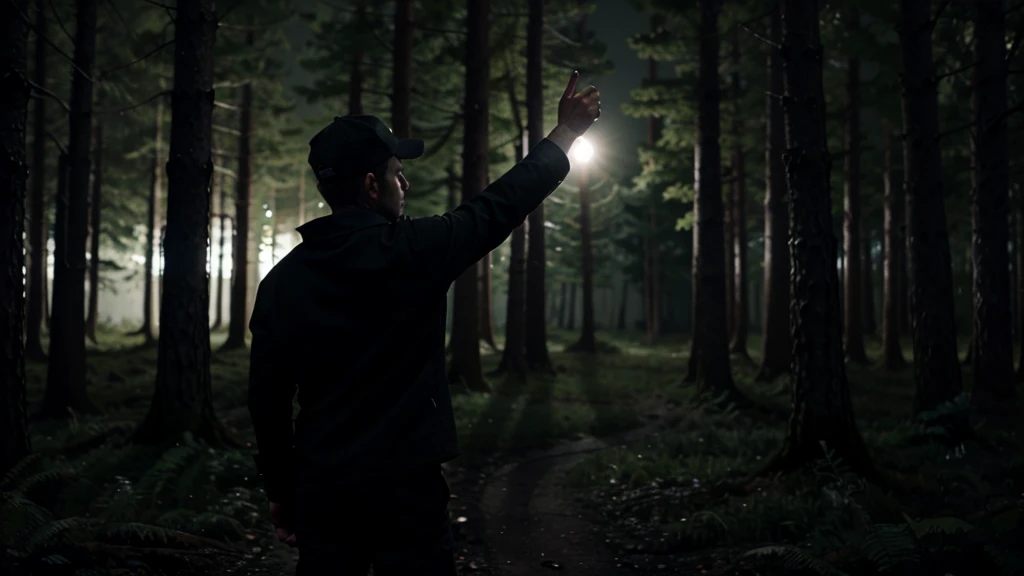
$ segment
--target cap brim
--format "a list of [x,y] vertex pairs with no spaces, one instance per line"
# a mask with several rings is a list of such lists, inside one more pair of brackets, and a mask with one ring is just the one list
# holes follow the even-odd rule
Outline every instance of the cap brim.
[[395,156],[401,159],[414,159],[420,157],[424,151],[424,142],[420,139],[406,139],[399,141],[396,150]]

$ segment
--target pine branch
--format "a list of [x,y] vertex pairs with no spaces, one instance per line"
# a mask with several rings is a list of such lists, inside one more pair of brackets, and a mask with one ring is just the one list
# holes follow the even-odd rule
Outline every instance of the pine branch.
[[980,63],[977,61],[961,67],[950,72],[936,76],[936,81],[937,81],[953,76],[957,75],[978,65]]
[[758,34],[751,29],[746,24],[742,24],[741,28],[749,33],[762,42],[778,50],[781,50],[781,45],[777,44],[766,38]]
[[62,21],[52,1],[53,0],[49,0],[48,3],[51,9],[51,11],[60,28],[64,33],[67,38],[74,44],[75,41],[73,36],[69,33]]
[[159,2],[155,0],[141,0],[144,2],[163,9],[168,11],[171,10],[175,10],[176,7],[165,4]]
[[26,81],[32,89],[52,99],[62,106],[66,113],[70,113],[70,107],[58,96],[54,93],[30,80],[26,79]]
[[218,125],[212,125],[211,128],[215,131],[234,135],[241,136],[241,132],[239,130],[231,128]]
[[952,1],[950,0],[942,0],[942,2],[937,8],[934,16],[931,20],[931,25],[934,26],[937,21],[938,21],[942,14]]
[[1024,2],[1021,2],[1016,5],[1009,8],[1003,13],[1003,16],[1005,16],[1023,8],[1024,8]]
[[976,124],[972,121],[957,127],[941,132],[936,136],[936,140],[940,140],[945,137],[965,129],[970,128]]
[[120,109],[104,110],[97,111],[97,114],[121,113],[138,108],[161,97],[173,93],[169,90],[165,90],[157,93],[151,96],[145,100]]
[[142,56],[134,60],[107,70],[101,72],[99,76],[106,76],[112,73],[129,67],[148,58],[174,43],[174,39],[172,39],[154,49]]
[[67,151],[60,141],[53,133],[48,130],[45,130],[46,135],[51,139],[58,149],[63,155],[67,155]]
[[28,26],[38,37],[42,39],[55,51],[69,62],[72,68],[84,77],[88,82],[93,82],[93,78],[87,74],[75,63],[73,58],[69,56],[64,52],[44,34],[43,35],[31,20],[20,8],[13,0],[6,0],[11,4]]

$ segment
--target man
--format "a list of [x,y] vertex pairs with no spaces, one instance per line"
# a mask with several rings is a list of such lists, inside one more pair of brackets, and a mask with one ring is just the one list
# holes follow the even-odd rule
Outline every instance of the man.
[[[249,403],[259,453],[254,457],[270,503],[270,517],[279,540],[300,549],[298,575],[366,574],[372,564],[375,575],[455,575],[453,544],[447,507],[450,496],[440,465],[460,455],[445,369],[446,292],[456,277],[502,243],[561,182],[569,170],[568,149],[600,116],[599,92],[592,85],[576,94],[579,73],[574,71],[558,106],[558,126],[511,170],[470,201],[445,215],[411,220],[404,216],[404,194],[409,186],[401,162],[422,155],[422,140],[397,140],[378,118],[367,116],[338,117],[311,140],[309,162],[318,180],[318,188],[334,213],[299,227],[303,242],[277,264],[260,285],[250,325],[252,336]],[[292,400],[297,388],[300,409],[292,431]]]

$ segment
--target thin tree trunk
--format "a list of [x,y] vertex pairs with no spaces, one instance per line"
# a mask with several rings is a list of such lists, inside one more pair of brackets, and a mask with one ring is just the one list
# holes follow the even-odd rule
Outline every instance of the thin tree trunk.
[[1017,290],[1016,294],[1018,311],[1017,326],[1020,343],[1020,359],[1015,379],[1018,383],[1024,381],[1024,189],[1018,185],[1013,199],[1012,210],[1014,215],[1016,236],[1015,243]]
[[194,0],[178,3],[175,15],[175,50],[171,137],[167,168],[168,180],[168,202],[165,244],[165,268],[155,389],[149,411],[134,435],[135,442],[148,444],[178,442],[186,432],[214,446],[233,443],[217,419],[213,407],[210,369],[209,288],[206,270],[209,235],[210,182],[212,175],[212,128],[213,54],[217,22],[213,0]]
[[900,0],[900,33],[904,155],[904,186],[907,196],[907,237],[910,278],[910,306],[912,318],[914,377],[916,387],[915,412],[928,411],[958,396],[962,390],[960,366],[957,360],[953,289],[947,223],[943,198],[942,165],[939,137],[937,88],[932,53],[930,3],[924,0]]
[[492,253],[488,253],[478,264],[479,282],[479,333],[481,341],[485,342],[491,349],[497,351],[493,317]]
[[[657,220],[658,198],[657,194],[652,194],[649,203],[648,229],[645,240],[644,269],[644,299],[645,327],[648,345],[655,345],[660,335],[660,287],[659,264],[659,246],[657,236]],[[646,144],[649,150],[654,150],[661,136],[662,126],[662,119],[652,115],[647,118]],[[655,86],[658,76],[658,62],[652,58],[648,58],[648,83]],[[661,15],[653,15],[650,20],[651,33],[656,33],[661,27],[662,19]]]
[[[233,224],[234,232],[232,244],[233,251],[232,276],[229,304],[229,319],[228,336],[221,350],[244,349],[248,324],[249,308],[249,262],[250,208],[252,199],[253,147],[254,131],[253,108],[253,87],[251,82],[247,82],[241,88],[240,132],[238,150],[238,166],[236,183],[235,216]],[[246,43],[251,47],[254,43],[254,34],[250,30],[246,37]]]
[[862,230],[862,238],[863,248],[861,253],[862,277],[863,288],[862,291],[862,302],[864,306],[864,330],[865,334],[874,335],[877,329],[876,316],[874,302],[874,287],[872,263],[871,229],[865,225]]
[[[553,373],[547,342],[546,307],[546,259],[544,217],[544,205],[542,204],[528,216],[529,235],[528,240],[526,290],[526,355],[529,369],[539,371]],[[544,0],[528,0],[526,87],[527,113],[527,133],[531,149],[544,138],[544,105],[542,67],[543,62]]]
[[363,81],[362,66],[364,55],[363,51],[358,51],[353,55],[350,67],[350,77],[349,90],[348,111],[349,115],[363,115],[362,96],[362,85]]
[[902,312],[900,305],[903,258],[903,239],[899,229],[900,223],[904,221],[903,208],[902,187],[894,184],[892,169],[892,150],[891,141],[892,131],[887,119],[883,126],[884,182],[884,265],[883,278],[882,365],[889,370],[897,370],[903,368],[906,364],[900,341],[900,327]]
[[[489,104],[489,17],[490,11],[489,0],[467,0],[467,29],[464,122],[462,201],[467,202],[486,186],[488,178]],[[479,347],[479,307],[478,266],[473,264],[456,279],[453,308],[454,319],[451,338],[451,362],[448,375],[450,383],[460,383],[468,390],[486,392],[490,388],[483,378]],[[541,308],[542,320],[546,309]]]
[[[216,305],[215,321],[212,330],[219,330],[223,325],[224,265],[227,212],[226,214],[227,196],[226,174],[222,172],[219,176],[218,182],[219,196],[219,243],[217,269],[217,294],[215,299]],[[300,176],[300,226],[304,221],[304,170]]]
[[100,253],[99,249],[101,225],[102,169],[103,135],[102,123],[97,122],[94,131],[92,196],[90,206],[91,215],[90,220],[91,235],[90,242],[89,283],[89,299],[88,314],[86,324],[86,335],[92,342],[96,344],[96,330],[98,322],[99,268]]
[[97,9],[95,0],[77,0],[76,5],[76,33],[69,119],[68,180],[66,195],[57,201],[53,303],[47,384],[41,413],[43,417],[64,419],[70,417],[72,411],[80,413],[94,410],[86,395],[85,338],[85,251],[88,234],[88,207],[93,98],[93,82],[91,78],[94,69]]
[[785,107],[788,160],[786,166],[790,205],[792,272],[791,328],[793,341],[792,415],[785,445],[766,470],[792,470],[824,456],[823,447],[836,452],[852,470],[871,477],[872,465],[854,419],[845,369],[842,343],[842,311],[839,301],[840,286],[836,266],[837,244],[833,235],[830,181],[831,160],[827,147],[822,69],[822,48],[819,35],[817,2],[808,0],[785,0],[782,4],[783,28],[781,50],[785,74]]
[[[45,360],[45,352],[42,347],[41,334],[46,315],[45,310],[46,306],[47,234],[45,203],[46,159],[46,98],[40,97],[33,100],[33,145],[30,169],[31,189],[28,240],[28,273],[27,292],[28,298],[25,352],[27,358],[34,360]],[[46,29],[46,0],[36,0],[35,44],[34,49],[33,82],[41,88],[45,88],[47,83],[46,58],[47,48],[45,39]],[[10,33],[20,33],[20,28]]]
[[565,282],[561,282],[561,294],[559,299],[558,316],[558,327],[561,329],[566,329],[567,323],[566,314],[567,310],[568,284]]
[[974,69],[974,114],[976,133],[972,140],[977,184],[972,190],[971,208],[974,254],[974,327],[975,331],[972,403],[983,411],[1013,413],[1016,396],[1013,361],[1012,315],[1009,269],[1009,221],[1007,214],[1009,183],[1009,143],[1005,113],[1007,106],[1007,77],[1004,0],[989,0],[975,3],[975,54],[979,63]]
[[[844,268],[845,272],[843,297],[846,356],[851,361],[863,364],[867,362],[863,339],[863,315],[862,300],[863,284],[861,278],[861,205],[860,192],[861,188],[860,88],[860,61],[851,57],[848,61],[846,89],[847,98],[845,146],[846,150],[844,172]],[[858,17],[854,10],[853,21]]]
[[629,280],[624,278],[623,281],[622,296],[620,302],[617,325],[617,329],[621,332],[627,329],[626,321],[627,315],[627,310],[629,287]]
[[580,339],[570,348],[574,351],[589,353],[596,353],[595,321],[594,317],[593,258],[591,243],[591,233],[589,188],[587,166],[581,166],[579,190],[582,280],[582,327]]
[[[525,349],[525,293],[526,273],[525,269],[527,224],[523,223],[513,231],[510,249],[510,255],[505,334],[505,344],[498,372],[511,372],[521,376],[527,372]],[[527,144],[525,127],[521,119],[518,102],[515,95],[515,85],[513,77],[509,74],[508,93],[510,106],[515,124],[519,131],[519,140],[513,144],[516,163],[520,162],[524,157]]]
[[24,329],[25,311],[23,264],[26,186],[26,131],[28,103],[30,92],[27,76],[28,26],[20,15],[28,13],[28,0],[13,0],[0,6],[0,28],[3,32],[0,55],[0,230],[0,261],[5,269],[0,276],[0,351],[0,470],[0,478],[32,451],[27,428],[27,414]]
[[143,295],[143,324],[140,330],[145,339],[145,346],[156,344],[157,334],[154,318],[154,307],[156,307],[156,315],[159,314],[157,287],[154,281],[154,267],[158,266],[159,258],[158,235],[161,228],[160,203],[163,174],[165,167],[162,163],[161,153],[163,116],[163,99],[158,97],[156,105],[156,117],[154,137],[154,147],[151,177],[151,186],[148,203],[146,255]]
[[411,124],[410,111],[412,72],[414,1],[410,0],[396,0],[394,23],[393,70],[393,88],[391,100],[392,130],[395,136],[400,139],[409,138],[411,134]]
[[574,330],[575,328],[576,295],[577,287],[576,283],[571,283],[568,308],[568,316],[565,328],[568,330]]
[[[766,192],[764,204],[765,229],[764,234],[764,297],[761,346],[761,364],[756,377],[757,381],[771,381],[780,374],[789,370],[792,350],[789,323],[790,288],[789,279],[790,268],[788,195],[783,155],[786,145],[784,110],[781,99],[773,95],[782,95],[784,90],[783,66],[780,54],[775,48],[770,48],[767,60],[770,93],[766,97],[766,133],[765,176]],[[775,46],[781,43],[781,12],[777,7],[770,15],[770,39]]]
[[[725,321],[727,342],[731,342],[734,335],[737,320],[735,306],[737,298],[737,287],[735,281],[736,272],[735,267],[736,256],[735,245],[734,203],[735,198],[731,188],[725,195],[723,217],[725,259],[724,263],[725,285]],[[731,171],[735,172],[735,167],[730,167]]]
[[735,264],[732,271],[735,276],[732,295],[734,295],[732,335],[729,351],[749,360],[747,341],[749,329],[749,306],[747,282],[747,245],[745,175],[745,159],[741,140],[744,130],[740,101],[742,97],[739,73],[741,59],[739,40],[740,31],[737,27],[733,34],[733,55],[735,68],[732,75],[733,109],[733,140],[732,161],[733,177],[731,206]]
[[694,207],[695,250],[697,254],[696,297],[701,312],[698,317],[696,378],[698,394],[715,397],[725,394],[735,401],[741,397],[732,380],[728,342],[728,329],[726,324],[725,257],[720,149],[719,145],[720,129],[719,53],[718,8],[716,0],[700,0],[700,68],[698,98],[698,117],[695,152],[695,184]]

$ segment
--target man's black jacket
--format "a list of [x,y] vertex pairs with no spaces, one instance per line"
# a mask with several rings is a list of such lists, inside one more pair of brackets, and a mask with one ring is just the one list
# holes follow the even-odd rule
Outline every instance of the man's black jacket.
[[[373,211],[355,207],[309,222],[298,229],[304,239],[260,283],[251,320],[252,344],[248,401],[259,452],[255,459],[270,501],[293,502],[298,487],[343,483],[397,473],[424,464],[445,462],[460,455],[445,367],[446,293],[451,283],[465,270],[501,244],[566,176],[570,165],[563,150],[546,138],[535,146],[528,156],[477,196],[443,216],[390,222]],[[297,387],[300,410],[292,430],[292,401]]]

